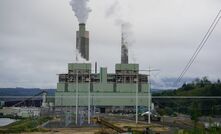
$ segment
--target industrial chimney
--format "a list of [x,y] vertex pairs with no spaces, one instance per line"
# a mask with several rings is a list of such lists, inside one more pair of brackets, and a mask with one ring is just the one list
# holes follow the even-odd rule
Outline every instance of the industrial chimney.
[[76,43],[76,48],[79,52],[82,58],[86,59],[88,62],[89,58],[89,32],[85,30],[86,28],[85,29],[85,25],[84,23],[80,23],[79,26],[79,32],[78,30],[76,36],[77,36],[76,40],[77,38]]
[[121,44],[121,64],[128,64],[128,52],[127,43],[125,39],[124,33],[122,30]]

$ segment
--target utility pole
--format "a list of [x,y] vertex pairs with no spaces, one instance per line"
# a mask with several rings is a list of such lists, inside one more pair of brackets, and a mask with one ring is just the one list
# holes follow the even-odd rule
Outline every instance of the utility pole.
[[139,79],[138,78],[138,74],[137,74],[136,87],[136,125],[138,122],[138,85]]
[[150,116],[151,112],[150,114],[151,108],[151,80],[150,79],[151,71],[159,71],[161,70],[154,69],[150,69],[150,66],[148,70],[139,70],[142,71],[148,71],[149,73],[148,86],[148,100],[147,98],[148,102],[148,112],[149,110],[148,117],[148,124],[152,123],[151,122]]
[[88,80],[89,78],[88,84],[89,82],[88,87],[88,124],[90,124],[90,118],[91,114],[90,116],[91,112],[90,110],[92,109],[90,107],[91,103],[90,105],[91,101],[90,103],[91,97],[90,84],[91,80],[90,79],[90,72],[89,70],[89,75]]
[[151,94],[150,96],[151,92],[151,84],[150,77],[150,73],[151,71],[149,66],[149,75],[148,84],[149,82],[148,87],[149,87],[148,90],[148,112],[149,110],[148,117],[148,124],[152,123],[151,122],[150,120],[150,116],[151,106],[150,108],[151,102],[150,103],[151,99]]
[[76,111],[76,115],[75,122],[77,126],[78,122],[78,70],[76,70],[76,98],[75,96],[76,100],[76,109],[75,107]]

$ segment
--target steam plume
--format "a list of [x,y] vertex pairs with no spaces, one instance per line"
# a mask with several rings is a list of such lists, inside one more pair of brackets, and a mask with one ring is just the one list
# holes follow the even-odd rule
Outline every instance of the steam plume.
[[71,0],[70,3],[71,7],[72,5],[72,9],[75,13],[75,17],[76,16],[80,24],[81,23],[86,23],[86,22],[88,18],[89,12],[91,12],[91,9],[87,6],[87,2],[90,0]]
[[122,35],[124,39],[124,44],[128,47],[132,46],[132,45],[135,41],[132,28],[132,24],[129,21],[130,19],[126,17],[129,16],[128,11],[130,10],[126,8],[128,7],[119,1],[121,0],[116,0],[107,8],[106,13],[106,17],[111,17],[113,18],[115,23],[117,26],[121,26],[122,34]]
[[131,29],[132,25],[130,23],[126,22],[125,22],[121,24],[122,35],[124,40],[124,44],[128,47],[132,45],[134,42],[132,28]]
[[90,61],[88,61],[84,58],[82,57],[78,49],[75,50],[75,57],[76,55],[75,59],[76,57],[75,62],[78,63],[90,63]]

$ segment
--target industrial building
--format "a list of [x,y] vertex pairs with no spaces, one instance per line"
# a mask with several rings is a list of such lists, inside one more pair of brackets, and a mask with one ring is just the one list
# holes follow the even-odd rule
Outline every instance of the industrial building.
[[[151,103],[147,101],[151,101],[150,96],[151,96],[148,81],[148,75],[144,74],[140,74],[139,64],[132,64],[128,63],[128,49],[125,41],[122,34],[121,49],[121,63],[115,65],[115,73],[108,73],[107,68],[101,66],[99,73],[97,70],[97,64],[95,64],[95,70],[92,70],[92,63],[68,63],[68,73],[64,74],[59,74],[56,93],[55,94],[55,107],[77,107],[75,106],[84,107],[92,106],[95,107],[100,108],[100,110],[104,112],[108,112],[108,110],[113,110],[118,107],[127,110],[131,108],[133,109],[137,105],[141,107],[148,107]],[[85,24],[79,24],[79,31],[77,31],[76,43],[76,47],[79,52],[84,59],[89,60],[89,33],[86,29]]]

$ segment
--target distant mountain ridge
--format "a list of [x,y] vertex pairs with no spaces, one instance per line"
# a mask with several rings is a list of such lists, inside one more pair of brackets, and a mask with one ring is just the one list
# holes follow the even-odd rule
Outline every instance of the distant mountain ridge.
[[[23,88],[17,87],[19,88],[0,88],[0,96],[33,96],[39,93],[44,90],[44,91],[48,92],[49,97],[50,96],[54,96],[55,94],[56,89],[48,89],[32,88]],[[152,89],[151,92],[154,93],[160,93],[162,92],[166,90],[158,89]]]
[[44,90],[44,91],[48,92],[49,97],[50,96],[54,96],[55,94],[55,89],[48,89],[32,88],[23,88],[17,87],[19,88],[0,88],[0,96],[33,96],[39,93]]

